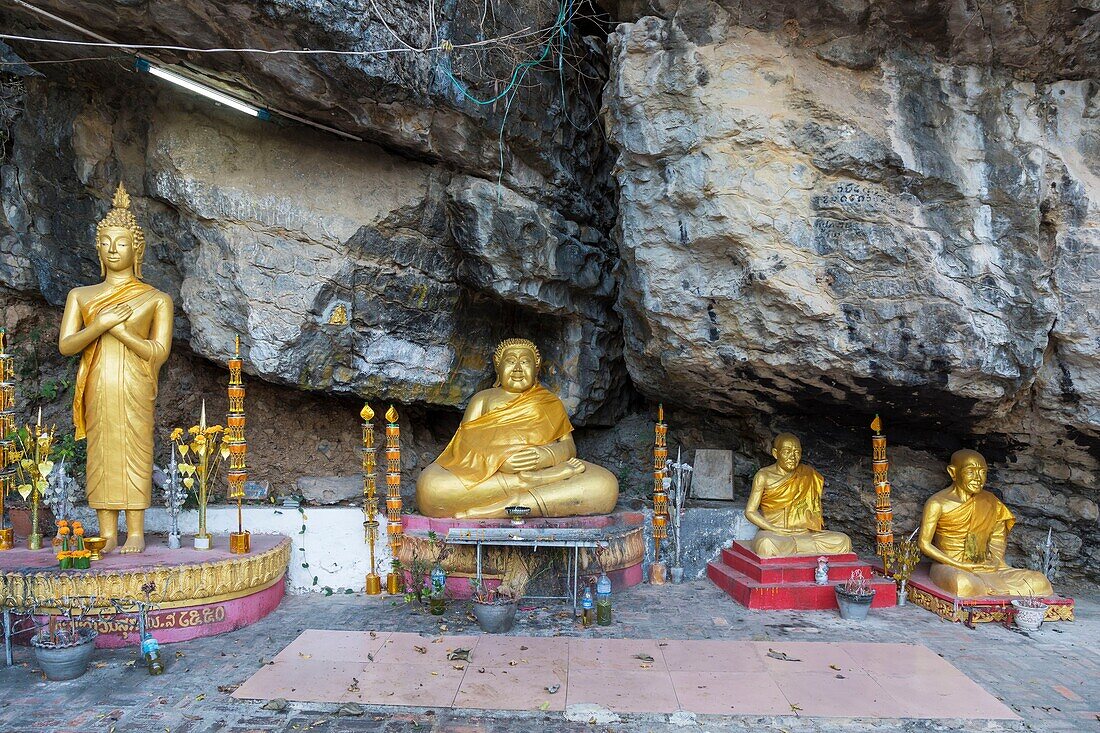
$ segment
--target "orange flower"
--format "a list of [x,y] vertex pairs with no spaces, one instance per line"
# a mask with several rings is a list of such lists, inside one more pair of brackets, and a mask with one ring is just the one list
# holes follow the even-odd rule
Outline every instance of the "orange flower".
[[58,529],[58,534],[62,536],[66,536],[70,534],[70,530],[67,526],[61,525]]
[[84,531],[83,527],[77,526],[74,530],[74,534],[81,537],[84,535]]
[[58,527],[65,527],[69,524],[67,520],[59,520],[57,523]]

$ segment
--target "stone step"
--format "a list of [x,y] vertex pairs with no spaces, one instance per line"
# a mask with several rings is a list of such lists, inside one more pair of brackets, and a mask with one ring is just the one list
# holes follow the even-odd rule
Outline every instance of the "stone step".
[[[814,582],[817,564],[816,557],[780,558],[769,558],[769,560],[781,560],[785,562],[766,564],[730,549],[724,549],[720,555],[724,564],[758,582],[770,584],[783,583]],[[826,556],[829,560],[829,581],[842,582],[848,580],[854,570],[863,570],[864,577],[870,578],[872,574],[871,567],[866,563],[856,560],[838,560],[837,558],[855,557],[852,554]]]
[[[822,586],[812,582],[774,583],[763,583],[756,581],[722,562],[715,561],[708,564],[707,575],[718,586],[740,604],[751,609],[768,610],[837,610],[834,584]],[[896,604],[895,583],[891,580],[879,577],[869,581],[876,592],[871,608],[891,607]]]

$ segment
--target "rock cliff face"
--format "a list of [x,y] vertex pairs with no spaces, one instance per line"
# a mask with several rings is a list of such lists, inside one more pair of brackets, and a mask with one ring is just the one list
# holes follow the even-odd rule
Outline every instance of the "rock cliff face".
[[[941,467],[957,444],[974,444],[995,460],[992,483],[1025,518],[1017,549],[1034,539],[1026,524],[1052,525],[1067,551],[1097,558],[1095,486],[1100,451],[1096,385],[1100,355],[1095,274],[1100,263],[1100,122],[1094,69],[1068,50],[1063,69],[1019,46],[1020,37],[987,36],[1001,57],[982,57],[964,32],[949,49],[930,48],[917,37],[901,37],[889,2],[874,18],[867,3],[830,3],[834,17],[821,27],[795,11],[780,23],[738,16],[725,4],[686,1],[657,8],[663,13],[619,26],[609,39],[611,76],[604,95],[606,127],[617,155],[619,271],[626,362],[635,385],[647,395],[719,413],[755,415],[764,435],[785,425],[808,437],[808,457],[831,467],[841,486],[832,512],[842,523],[857,522],[871,500],[866,465],[851,470],[852,453],[866,451],[862,429],[876,411],[889,416],[920,450],[899,454],[899,526],[907,531],[919,521],[920,499],[947,482]],[[1006,67],[1008,57],[1033,67],[1024,75]],[[1094,29],[1073,48],[1095,47]],[[905,480],[910,469],[921,469],[915,486]]]
[[[545,381],[562,395],[579,425],[615,427],[581,433],[581,447],[627,480],[626,494],[644,495],[645,402],[664,401],[684,447],[735,448],[738,497],[780,428],[804,435],[806,455],[829,479],[828,520],[866,542],[871,495],[867,424],[876,411],[888,418],[899,529],[915,527],[924,498],[947,482],[942,466],[956,447],[977,446],[992,461],[991,482],[1020,517],[1012,550],[1018,558],[1053,526],[1071,575],[1094,577],[1100,553],[1096,482],[1100,469],[1100,185],[1100,13],[1083,2],[782,2],[762,4],[684,0],[607,2],[567,26],[566,63],[547,62],[524,73],[516,98],[484,106],[468,100],[449,72],[486,100],[505,86],[518,60],[538,57],[545,34],[511,54],[463,49],[464,42],[552,27],[561,7],[547,0],[476,4],[290,1],[38,4],[117,41],[208,47],[385,49],[449,39],[459,49],[340,57],[154,52],[265,106],[305,117],[365,139],[349,140],[298,125],[249,120],[102,61],[20,68],[0,111],[3,139],[0,274],[7,323],[26,333],[62,304],[68,287],[96,280],[90,235],[119,178],[132,189],[150,240],[146,277],[176,298],[178,331],[164,420],[175,421],[195,390],[216,388],[217,374],[200,357],[221,362],[240,332],[273,449],[266,457],[276,491],[292,490],[297,476],[355,473],[355,400],[396,401],[417,423],[406,458],[409,477],[440,448],[470,394],[490,383],[486,359],[497,339],[522,332],[541,343],[548,365]],[[61,32],[30,13],[4,10],[5,25],[36,35]],[[84,55],[22,43],[7,58],[54,60]],[[321,440],[325,413],[351,424]]]

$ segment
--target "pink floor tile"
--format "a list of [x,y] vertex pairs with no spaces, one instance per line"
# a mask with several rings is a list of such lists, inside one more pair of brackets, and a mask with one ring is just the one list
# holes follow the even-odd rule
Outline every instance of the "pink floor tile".
[[376,655],[387,639],[391,636],[391,632],[378,632],[372,637],[370,632],[323,630],[306,630],[274,658],[280,661],[292,661],[296,659],[308,659],[330,661],[345,661],[368,662],[368,654]]
[[954,670],[953,666],[941,657],[922,645],[883,643],[842,643],[838,644],[855,663],[858,668],[877,676],[883,675],[940,674]]
[[338,662],[308,659],[289,659],[285,661],[276,661],[263,667],[233,692],[233,697],[241,699],[271,699],[282,698],[287,700],[305,702],[339,702],[348,692],[348,688],[360,673],[362,665],[356,662]]
[[528,666],[549,664],[566,668],[569,656],[569,639],[561,637],[525,637],[491,636],[486,635],[480,638],[471,659],[479,666],[507,666],[514,661],[519,665]]
[[896,718],[906,717],[907,707],[878,685],[870,675],[862,672],[804,672],[772,673],[773,677],[794,711],[801,717],[863,717]]
[[417,634],[396,632],[391,634],[374,657],[376,662],[418,664],[430,664],[447,662],[447,655],[457,648],[472,650],[477,646],[479,636],[450,636],[424,637]]
[[[663,655],[658,641],[650,639],[595,639],[573,638],[569,640],[569,669],[628,670],[649,671],[666,669]],[[640,656],[652,657],[652,662],[637,658]]]
[[882,675],[876,678],[879,685],[903,703],[906,717],[919,718],[949,718],[1020,719],[1013,711],[955,668],[948,665],[949,670],[936,674]]
[[669,673],[659,669],[637,670],[584,669],[571,666],[569,671],[567,705],[590,703],[597,704],[622,713],[661,713],[678,711],[679,706]]
[[[563,711],[566,705],[567,689],[567,677],[564,662],[548,662],[533,666],[522,665],[495,667],[472,665],[468,668],[455,697],[454,707],[461,708],[519,710],[542,710]],[[547,688],[557,688],[552,694]]]
[[[825,642],[799,642],[769,641],[767,642],[754,642],[757,653],[769,672],[782,674],[815,672],[832,673],[852,671],[857,668],[855,662],[840,644]],[[776,658],[776,655],[786,655],[787,660]]]
[[764,672],[766,668],[764,663],[757,653],[753,642],[696,640],[663,640],[658,643],[669,671],[693,670],[719,672]]
[[[414,706],[421,707],[451,707],[468,665],[460,662],[446,662],[421,664],[376,662],[358,666],[356,678],[358,690],[346,691],[340,701],[376,705]],[[454,669],[457,665],[464,669]]]
[[786,698],[770,675],[766,672],[746,673],[706,671],[670,671],[677,699],[681,709],[699,714],[730,715],[789,715],[793,714]]

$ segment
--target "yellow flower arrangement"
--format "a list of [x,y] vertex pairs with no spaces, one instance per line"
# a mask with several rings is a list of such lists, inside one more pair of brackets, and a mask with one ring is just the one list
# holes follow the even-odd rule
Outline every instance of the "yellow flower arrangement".
[[229,444],[223,444],[224,428],[220,425],[206,426],[205,415],[205,404],[199,424],[189,427],[185,432],[183,428],[174,428],[169,435],[181,458],[178,469],[183,478],[183,484],[189,490],[194,490],[199,507],[199,526],[198,537],[209,537],[206,529],[206,510],[209,498],[209,488],[215,480],[222,463],[229,455]]

